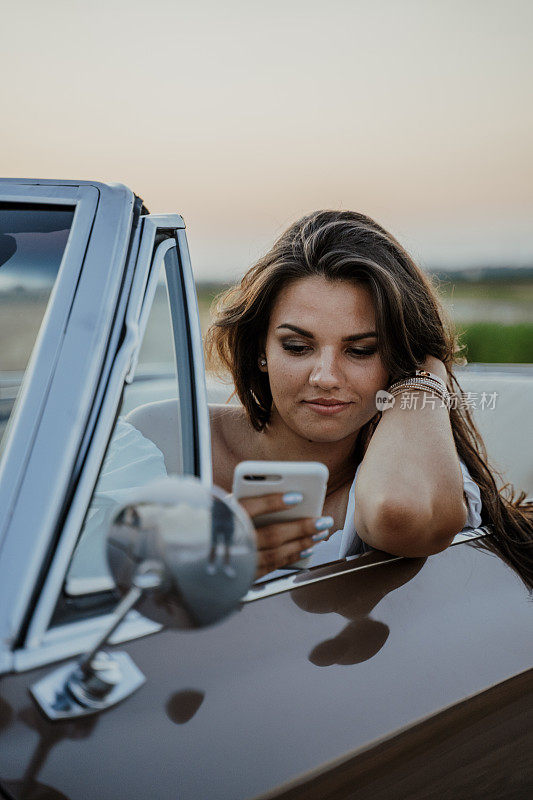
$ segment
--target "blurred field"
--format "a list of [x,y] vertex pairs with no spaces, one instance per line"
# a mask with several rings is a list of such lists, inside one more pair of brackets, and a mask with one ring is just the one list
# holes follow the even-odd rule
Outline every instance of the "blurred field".
[[507,282],[486,280],[455,283],[448,281],[440,281],[438,286],[439,294],[444,306],[456,323],[467,325],[478,322],[488,322],[499,323],[508,326],[518,323],[531,322],[533,317],[533,280],[516,280]]
[[[454,285],[440,281],[439,290],[443,303],[461,334],[461,341],[467,345],[466,358],[473,362],[533,363],[533,280],[515,283],[467,282]],[[39,328],[46,306],[47,294],[9,295],[0,293],[0,372],[24,370]],[[142,361],[164,361],[171,358],[170,343],[166,335],[159,336],[159,330],[168,330],[170,323],[166,301],[157,295],[152,321],[143,348]],[[197,290],[202,332],[205,333],[210,322],[210,308],[213,298],[225,287],[200,285]]]
[[[461,335],[461,342],[466,345],[465,356],[469,362],[510,363],[533,363],[533,280],[504,283],[500,281],[475,281],[455,284],[449,281],[440,280],[438,288],[442,302]],[[215,286],[198,286],[198,299],[202,331],[204,335],[210,322],[209,309],[213,298],[224,288]]]
[[449,298],[454,295],[461,299],[469,299],[474,301],[493,300],[498,302],[509,301],[521,305],[533,303],[533,283],[531,279],[508,282],[489,280],[464,282],[459,284],[442,279],[438,282],[440,294],[445,298]]
[[533,323],[521,323],[513,325],[507,325],[491,322],[476,322],[469,325],[457,324],[457,328],[460,333],[460,341],[467,346],[464,354],[469,362],[516,363],[533,363]]

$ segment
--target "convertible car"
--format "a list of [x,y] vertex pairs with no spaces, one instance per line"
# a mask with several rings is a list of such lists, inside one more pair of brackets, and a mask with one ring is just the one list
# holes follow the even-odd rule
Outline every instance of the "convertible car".
[[[208,399],[225,399],[231,391],[205,377],[196,294],[183,221],[179,215],[151,215],[128,187],[93,182],[0,180],[0,796],[11,799],[188,800],[259,798],[373,798],[525,798],[533,796],[532,673],[533,619],[530,594],[519,576],[483,545],[492,532],[486,527],[460,534],[446,551],[425,559],[401,559],[378,551],[254,582],[254,532],[243,510],[212,486]],[[460,370],[460,383],[472,401],[483,393],[494,402],[474,411],[492,461],[517,488],[533,493],[531,453],[533,366],[473,365]]]

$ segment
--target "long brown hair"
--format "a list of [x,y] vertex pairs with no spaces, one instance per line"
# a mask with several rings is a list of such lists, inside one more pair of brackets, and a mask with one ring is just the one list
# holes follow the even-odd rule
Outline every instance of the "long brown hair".
[[[436,281],[422,271],[392,235],[367,216],[353,211],[315,211],[291,225],[279,238],[268,253],[246,273],[239,284],[223,293],[215,302],[214,321],[207,334],[206,346],[209,363],[221,366],[231,374],[237,394],[254,428],[260,431],[268,425],[272,403],[268,375],[258,369],[258,360],[265,343],[271,310],[280,290],[292,281],[319,275],[329,280],[347,280],[367,286],[373,297],[380,354],[392,381],[411,375],[426,356],[434,356],[444,363],[448,376],[448,390],[460,398],[462,390],[452,370],[454,365],[464,361],[454,327],[439,301]],[[497,553],[511,566],[517,570],[528,587],[533,587],[533,524],[524,491],[516,498],[509,483],[499,491],[494,478],[495,471],[488,466],[486,450],[466,403],[450,409],[451,426],[458,454],[479,487],[482,501],[482,524],[491,525],[492,535],[478,541],[480,545]],[[382,416],[379,412],[359,430],[356,446],[354,470]]]

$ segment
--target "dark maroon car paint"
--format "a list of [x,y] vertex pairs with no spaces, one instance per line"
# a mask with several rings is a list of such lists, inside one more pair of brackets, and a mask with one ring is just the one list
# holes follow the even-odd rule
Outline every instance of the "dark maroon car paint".
[[[146,685],[118,706],[80,721],[53,723],[43,717],[27,691],[30,685],[53,669],[54,665],[0,679],[0,782],[13,798],[136,799],[248,798],[267,793],[281,797],[472,797],[472,777],[461,755],[464,747],[472,764],[498,763],[491,789],[491,774],[485,774],[484,797],[527,797],[533,778],[524,767],[524,747],[532,751],[531,729],[522,717],[531,705],[531,673],[509,680],[531,668],[533,619],[530,596],[520,580],[501,560],[465,542],[431,558],[384,563],[243,605],[239,611],[218,626],[194,632],[165,631],[122,645],[146,675]],[[431,785],[415,786],[413,773],[401,769],[410,752],[414,769],[440,776],[440,793],[433,794]],[[510,750],[507,743],[514,723],[518,746]],[[393,795],[385,794],[395,773],[399,782]],[[456,746],[443,755],[443,739],[447,736]],[[421,737],[428,724],[438,732]],[[491,727],[483,737],[484,714]],[[518,702],[516,680],[524,697]]]

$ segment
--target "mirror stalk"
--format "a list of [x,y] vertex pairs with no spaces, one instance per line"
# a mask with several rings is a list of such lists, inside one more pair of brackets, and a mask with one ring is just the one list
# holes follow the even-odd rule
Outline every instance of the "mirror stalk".
[[107,556],[114,582],[122,597],[104,630],[83,656],[60,667],[31,687],[30,691],[42,711],[51,720],[69,719],[87,715],[109,708],[130,695],[145,682],[145,677],[126,652],[107,652],[103,648],[129,611],[138,603],[139,614],[168,627],[182,629],[200,628],[217,623],[237,609],[252,584],[256,568],[255,531],[249,518],[236,501],[216,487],[206,487],[196,478],[189,476],[159,479],[132,491],[126,503],[114,509],[107,535]]
[[34,685],[31,692],[39,706],[49,719],[70,719],[88,715],[112,706],[131,694],[144,683],[145,677],[125,652],[109,653],[103,649],[113,633],[145,592],[157,588],[161,581],[161,566],[155,561],[146,561],[139,565],[130,589],[120,601],[107,628],[98,637],[92,648],[76,662],[69,662]]

